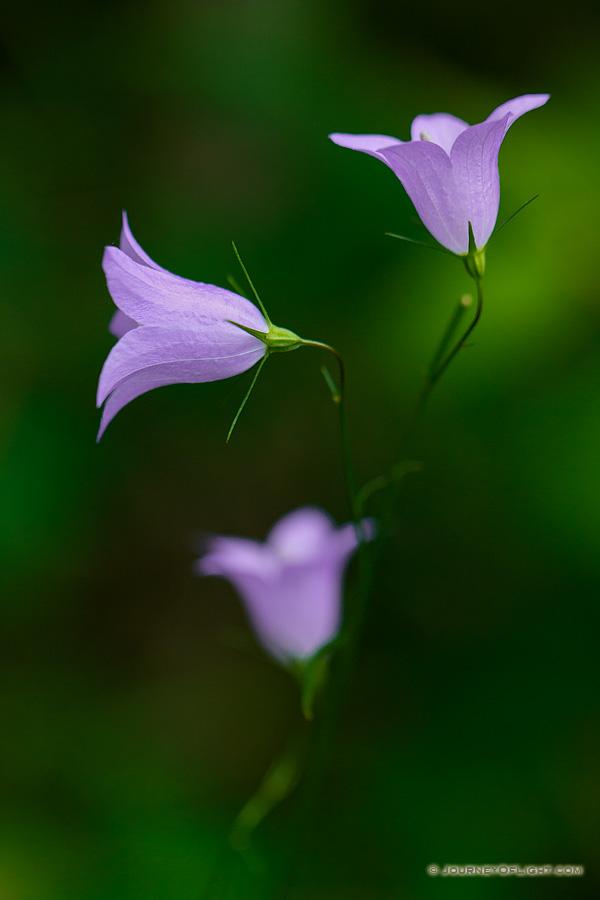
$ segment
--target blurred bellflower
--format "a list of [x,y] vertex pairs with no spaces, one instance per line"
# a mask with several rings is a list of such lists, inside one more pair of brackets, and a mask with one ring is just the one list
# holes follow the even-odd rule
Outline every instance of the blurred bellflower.
[[[284,516],[272,527],[265,542],[236,537],[214,536],[208,541],[206,554],[195,563],[197,574],[222,576],[230,581],[239,593],[256,636],[269,653],[284,664],[302,663],[308,661],[335,638],[340,628],[342,613],[342,585],[345,569],[358,544],[355,526],[349,523],[337,528],[327,513],[312,507],[303,507]],[[366,539],[371,539],[374,524],[368,519],[361,524]]]
[[471,126],[462,120],[446,113],[416,116],[411,125],[411,139],[408,143],[385,135],[359,135],[334,133],[329,136],[336,144],[370,154],[386,163],[401,181],[424,225],[442,246],[453,253],[464,256],[483,250],[493,231],[498,214],[500,193],[498,163],[500,146],[509,128],[522,114],[546,104],[549,94],[522,95],[503,104],[490,114],[484,122]]
[[103,266],[109,291],[117,307],[109,326],[110,331],[119,339],[105,361],[98,384],[97,405],[105,403],[98,436],[99,440],[110,421],[126,404],[149,390],[169,384],[208,382],[227,378],[240,374],[266,358],[269,352],[295,349],[304,342],[291,331],[273,325],[261,305],[262,311],[245,297],[217,286],[195,282],[173,274],[156,264],[139,245],[133,236],[124,212],[119,249],[111,245],[105,248]]

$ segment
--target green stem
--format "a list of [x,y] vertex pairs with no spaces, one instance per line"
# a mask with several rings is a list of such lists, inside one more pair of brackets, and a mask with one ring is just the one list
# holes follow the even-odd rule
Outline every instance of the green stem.
[[469,294],[465,294],[458,303],[445,331],[441,339],[437,349],[433,356],[428,369],[428,378],[431,378],[443,360],[458,328],[463,319],[464,315],[473,302],[473,297]]
[[[430,375],[430,383],[429,394],[437,383],[452,361],[461,349],[465,346],[468,339],[478,323],[482,312],[483,301],[482,278],[475,278],[477,295],[476,313],[473,319],[461,338],[448,355]],[[464,298],[460,301],[463,303]]]
[[235,851],[242,852],[248,849],[252,834],[265,817],[293,791],[301,776],[305,759],[308,730],[304,722],[299,733],[294,734],[280,755],[271,764],[256,792],[245,804],[234,821],[229,837],[229,844]]
[[307,340],[302,340],[302,345],[324,349],[331,353],[337,361],[339,372],[339,386],[336,395],[332,395],[339,408],[339,417],[342,451],[346,484],[352,519],[360,542],[364,542],[364,537],[360,523],[360,511],[357,501],[357,484],[351,450],[346,413],[346,389],[345,368],[341,355],[331,346],[322,342]]
[[[343,704],[344,696],[357,653],[374,575],[382,556],[383,540],[389,533],[403,476],[410,471],[415,471],[421,465],[405,460],[404,451],[411,438],[431,392],[453,359],[464,345],[480,318],[483,297],[480,278],[477,282],[477,308],[475,317],[451,350],[447,352],[469,303],[462,299],[447,328],[429,366],[427,379],[420,394],[402,444],[402,451],[389,476],[374,479],[356,493],[353,475],[348,480],[351,495],[354,521],[360,523],[364,505],[369,495],[389,485],[388,501],[382,516],[376,541],[369,545],[362,539],[362,528],[356,531],[360,541],[358,557],[359,568],[355,590],[346,606],[343,623],[338,642],[338,652],[331,658],[331,676],[324,695],[299,802],[296,826],[296,843],[300,846],[312,818],[328,765],[338,720]],[[341,417],[344,452],[349,459],[349,448],[345,419]],[[293,867],[288,874],[288,885],[292,883]],[[296,849],[296,866],[302,850]]]
[[[418,397],[406,430],[401,440],[397,461],[392,467],[392,474],[396,468],[407,464],[407,454],[428,400],[434,388],[473,332],[481,317],[483,301],[482,278],[473,276],[476,283],[477,295],[477,302],[475,315],[466,329],[452,347],[450,351],[446,353],[447,348],[451,341],[462,318],[462,312],[456,311],[452,318],[432,359],[426,380]],[[379,568],[384,548],[384,541],[391,531],[401,487],[401,479],[390,478],[391,488],[387,496],[379,519],[380,528],[372,553],[372,567],[373,571]],[[464,304],[464,297],[460,302],[466,309],[470,304]]]
[[[334,399],[338,404],[342,449],[347,487],[352,517],[357,539],[357,563],[358,569],[355,589],[351,598],[345,603],[343,620],[338,639],[342,659],[332,676],[333,681],[340,679],[339,697],[341,698],[342,688],[349,675],[363,621],[365,617],[368,598],[368,586],[371,580],[371,566],[370,555],[362,517],[362,506],[359,496],[352,458],[346,415],[345,388],[345,372],[342,358],[338,352],[329,345],[314,341],[302,341],[305,344],[326,349],[334,355],[338,363],[340,375],[339,391]],[[343,676],[336,674],[337,670],[344,667],[343,659],[347,661]]]
[[400,452],[397,459],[400,463],[408,449],[426,405],[433,390],[455,357],[464,346],[480,319],[483,301],[482,284],[482,278],[475,278],[477,293],[476,312],[470,324],[449,352],[445,355],[464,314],[470,305],[470,295],[463,296],[456,309],[429,366],[427,377],[419,395],[401,443]]
[[234,895],[230,891],[238,884],[244,884],[244,897],[262,896],[268,879],[269,871],[263,856],[253,845],[252,838],[255,831],[267,815],[291,794],[302,776],[306,760],[310,734],[310,726],[304,719],[294,732],[281,753],[274,759],[255,792],[244,805],[234,820],[227,839],[220,847],[201,895],[201,900],[224,900]]

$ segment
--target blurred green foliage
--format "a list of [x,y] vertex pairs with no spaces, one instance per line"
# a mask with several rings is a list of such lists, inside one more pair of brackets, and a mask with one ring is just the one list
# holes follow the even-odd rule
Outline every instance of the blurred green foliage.
[[[262,538],[276,518],[304,502],[323,506],[341,522],[348,518],[341,471],[336,416],[313,349],[270,359],[228,447],[223,440],[248,380],[166,388],[139,398],[112,422],[100,447],[94,443],[99,417],[93,403],[98,373],[112,342],[106,328],[112,308],[100,267],[102,247],[118,240],[121,209],[127,208],[135,236],[158,263],[190,278],[224,285],[237,270],[230,243],[234,238],[271,315],[280,325],[338,347],[347,362],[350,426],[362,481],[388,466],[432,350],[468,280],[459,263],[383,236],[388,230],[420,235],[409,200],[386,167],[327,142],[329,131],[374,132],[406,137],[414,114],[444,110],[476,123],[512,95],[551,91],[551,103],[515,124],[501,150],[502,219],[536,192],[541,195],[489,244],[485,314],[473,340],[436,390],[420,437],[424,471],[407,479],[396,538],[372,601],[370,618],[318,808],[299,847],[293,838],[294,800],[287,801],[257,833],[256,858],[225,861],[231,880],[222,897],[275,897],[295,856],[297,865],[287,897],[298,900],[514,896],[597,897],[599,730],[597,657],[600,580],[600,304],[597,275],[600,222],[598,7],[582,2],[554,8],[539,4],[376,6],[362,0],[251,0],[43,4],[32,0],[5,9],[0,58],[0,266],[2,290],[2,539],[0,896],[5,900],[191,900],[208,884],[229,826],[298,719],[295,687],[255,646],[233,591],[221,581],[195,580],[190,569],[204,530]],[[432,864],[582,864],[589,870],[583,879],[443,879],[428,878],[425,866]]]

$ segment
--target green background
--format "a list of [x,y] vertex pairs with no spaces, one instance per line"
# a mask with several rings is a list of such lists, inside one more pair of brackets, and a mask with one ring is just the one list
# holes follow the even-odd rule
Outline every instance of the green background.
[[[498,4],[375,5],[364,0],[251,0],[25,3],[4,10],[0,51],[1,521],[3,550],[0,643],[0,896],[5,900],[200,900],[233,819],[298,721],[297,688],[258,648],[228,583],[194,578],[191,566],[205,531],[263,538],[275,519],[301,504],[314,503],[347,521],[336,416],[313,349],[270,359],[229,446],[223,440],[249,379],[153,390],[120,413],[96,447],[95,388],[111,339],[106,329],[112,308],[100,266],[103,246],[118,241],[122,208],[143,248],[162,266],[190,278],[223,285],[237,269],[230,242],[234,238],[274,322],[337,347],[347,363],[350,428],[361,481],[389,466],[433,348],[469,279],[458,261],[383,236],[388,230],[422,236],[402,186],[381,163],[328,142],[329,131],[374,132],[406,138],[416,113],[446,111],[478,123],[498,104],[521,93],[551,92],[551,101],[515,124],[501,149],[501,220],[537,192],[541,195],[489,244],[484,319],[432,398],[418,443],[424,471],[407,479],[396,534],[378,585],[321,796],[304,834],[295,831],[296,803],[288,800],[256,833],[256,860],[224,859],[229,881],[220,897],[328,900],[598,896],[599,792],[598,640],[600,581],[600,311],[598,283],[600,94],[597,5]],[[430,864],[583,864],[584,878],[429,878]]]

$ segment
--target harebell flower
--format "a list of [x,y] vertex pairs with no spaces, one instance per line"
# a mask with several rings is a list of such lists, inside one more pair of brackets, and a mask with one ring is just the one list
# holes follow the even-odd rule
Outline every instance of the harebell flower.
[[401,181],[424,225],[442,246],[451,252],[461,256],[483,250],[493,231],[498,214],[500,193],[498,159],[500,147],[509,128],[522,114],[546,104],[549,94],[532,94],[518,97],[502,104],[491,113],[484,122],[471,126],[457,117],[444,113],[417,116],[411,124],[411,139],[407,142],[384,135],[360,135],[335,133],[328,135],[336,144],[370,154],[386,163]]
[[109,291],[117,308],[109,327],[118,340],[105,361],[98,384],[97,405],[105,403],[98,438],[102,435],[108,424],[125,405],[147,391],[170,384],[208,382],[235,376],[264,361],[270,352],[292,350],[306,343],[291,331],[273,325],[257,297],[260,308],[240,294],[213,285],[196,282],[173,274],[155,263],[135,240],[124,212],[119,249],[111,245],[105,248],[103,266]]
[[[340,628],[342,616],[342,589],[345,570],[358,545],[356,526],[352,522],[337,528],[329,515],[317,508],[303,507],[284,516],[273,526],[264,542],[238,537],[213,536],[208,542],[207,551],[196,563],[197,574],[222,576],[231,582],[239,593],[256,636],[270,654],[285,665],[307,661],[335,638]],[[361,527],[367,540],[374,533],[372,520],[363,520]]]

